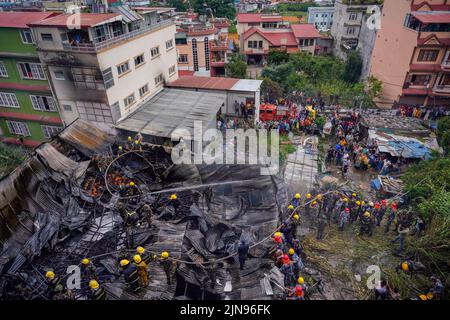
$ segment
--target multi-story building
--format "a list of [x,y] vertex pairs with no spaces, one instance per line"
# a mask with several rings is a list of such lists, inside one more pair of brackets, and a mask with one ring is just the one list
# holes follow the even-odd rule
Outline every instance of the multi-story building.
[[330,6],[332,7],[309,7],[308,10],[308,23],[311,24],[315,25],[316,28],[321,31],[326,31],[330,30],[333,22],[334,7]]
[[19,143],[21,137],[25,146],[33,147],[50,138],[62,129],[63,124],[59,114],[57,104],[53,97],[46,70],[40,62],[35,44],[35,40],[27,24],[45,19],[55,15],[49,12],[0,12],[0,139],[6,142]]
[[225,76],[225,65],[227,62],[227,52],[229,51],[228,36],[229,21],[225,19],[216,19],[205,23],[198,21],[193,21],[190,18],[188,21],[178,20],[177,25],[177,33],[175,37],[176,46],[178,53],[178,66],[180,74],[206,76]]
[[371,74],[383,82],[383,95],[377,102],[380,107],[389,108],[395,103],[415,105],[436,106],[450,106],[450,1],[444,0],[385,0],[381,22],[382,27],[378,34],[372,56]]
[[[376,27],[367,27],[368,18],[372,15],[373,10],[371,10],[374,5],[378,5],[383,2],[379,0],[354,1],[350,0],[336,0],[334,4],[333,23],[330,31],[334,41],[333,51],[334,55],[342,59],[346,59],[348,53],[355,50],[360,51],[363,62],[363,71],[361,77],[364,78],[368,77],[370,59],[374,44],[377,31]],[[371,19],[369,22],[373,22]]]
[[157,10],[149,7],[136,12],[123,7],[122,13],[106,13],[102,14],[86,13],[75,15],[59,15],[29,24],[36,42],[41,62],[46,65],[55,95],[59,103],[61,117],[66,125],[76,119],[81,118],[100,123],[114,124],[137,109],[140,104],[162,90],[165,82],[177,80],[177,57],[175,45],[175,26],[171,19],[163,20]]
[[306,51],[313,55],[324,53],[328,50],[319,45],[319,40],[324,38],[312,24],[293,24],[291,25],[284,23],[281,16],[258,14],[238,14],[238,32],[240,44],[240,52],[246,55],[248,64],[259,65],[263,65],[266,61],[270,50],[281,50],[290,53],[294,53],[300,51]]

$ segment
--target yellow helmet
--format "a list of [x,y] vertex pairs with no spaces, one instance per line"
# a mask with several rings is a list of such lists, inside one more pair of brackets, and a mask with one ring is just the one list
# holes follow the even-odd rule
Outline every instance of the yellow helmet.
[[120,265],[123,267],[128,265],[130,262],[129,260],[125,259],[124,259],[120,261]]
[[361,202],[360,201],[356,201],[356,203],[359,207],[361,204]]
[[97,289],[99,287],[99,283],[95,280],[90,280],[89,285],[90,288],[93,289]]
[[311,198],[311,194],[309,192],[306,196],[307,199],[310,199]]
[[344,202],[348,202],[349,200],[349,199],[345,197],[343,200]]
[[300,199],[301,197],[302,196],[298,193],[296,193],[295,196],[296,199]]
[[428,294],[426,295],[428,300],[432,300],[434,298],[433,293],[429,292],[430,293],[426,293]]
[[139,255],[134,255],[133,259],[135,263],[140,263],[142,260],[141,256]]
[[296,220],[299,220],[299,216],[300,215],[296,214],[294,216],[293,214],[293,218]]
[[356,193],[352,193],[352,196],[355,197],[357,196]]
[[51,280],[53,280],[55,276],[55,273],[52,271],[47,271],[45,275],[45,277]]
[[169,257],[169,253],[166,251],[165,251],[161,253],[161,257],[165,259]]
[[281,232],[275,232],[274,235],[274,237],[281,237],[282,233],[281,235]]
[[304,284],[304,278],[302,277],[298,277],[297,283],[298,282],[300,285]]
[[88,258],[84,258],[83,260],[82,258],[82,264],[84,265],[88,265],[90,261],[89,260]]
[[135,185],[135,184],[132,180],[129,184],[130,187],[134,187]]
[[319,200],[323,199],[322,198],[322,194],[318,194],[316,198]]
[[370,217],[370,215],[371,217],[370,212],[367,211],[364,213],[364,217]]
[[406,272],[409,270],[409,266],[407,262],[403,262],[401,265],[402,270]]
[[312,204],[313,205],[317,205],[317,201],[313,201]]
[[365,205],[365,201],[362,201],[361,204],[364,205]]
[[293,205],[289,205],[288,208],[289,210],[293,210],[294,208],[294,206]]
[[419,295],[420,300],[428,300],[427,296],[424,294],[420,294],[422,295]]
[[135,140],[134,142],[135,144],[139,144],[139,140]]
[[121,150],[124,148],[122,146],[118,146],[118,149]]
[[170,200],[177,200],[177,195],[176,194],[172,194],[170,197]]
[[128,136],[128,141],[132,141],[132,137],[130,136]]
[[139,246],[138,246],[136,250],[138,254],[140,254],[144,253],[145,249],[143,247]]
[[292,255],[295,253],[295,250],[292,248],[289,249],[289,254]]

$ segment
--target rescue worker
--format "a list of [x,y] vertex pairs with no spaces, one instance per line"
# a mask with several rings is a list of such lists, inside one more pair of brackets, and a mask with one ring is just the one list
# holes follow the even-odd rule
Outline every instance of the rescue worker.
[[45,276],[46,280],[46,284],[47,284],[50,297],[53,299],[54,295],[61,291],[60,287],[61,285],[63,291],[64,287],[61,278],[56,276],[54,272],[50,270],[46,272]]
[[293,241],[292,234],[292,229],[290,221],[284,221],[282,225],[280,229],[280,230],[284,236],[284,237],[286,241],[286,245],[292,246]]
[[294,207],[292,204],[288,206],[288,215],[291,215],[293,213]]
[[148,266],[152,259],[151,255],[146,252],[145,248],[141,247],[143,246],[138,246],[136,249],[136,253],[141,256],[143,262],[145,262]]
[[152,220],[153,212],[149,204],[144,204],[141,209],[141,219],[144,220],[144,218],[147,222],[149,229],[152,225]]
[[370,212],[366,211],[363,215],[360,222],[360,231],[359,235],[363,235],[365,234],[369,236],[369,237],[372,236],[372,231],[373,221]]
[[103,287],[101,287],[96,279],[92,279],[89,283],[89,287],[91,291],[90,294],[90,298],[93,300],[106,300],[106,292]]
[[415,271],[415,267],[413,262],[411,260],[407,259],[399,264],[396,268],[396,272],[397,272],[401,270],[405,273],[411,275],[411,278],[414,271]]
[[132,150],[133,146],[133,140],[131,136],[128,136],[127,139],[126,146],[127,150]]
[[291,222],[291,230],[292,234],[291,235],[292,239],[298,238],[297,237],[297,231],[298,227],[300,224],[300,218],[299,214],[295,213],[292,217]]
[[327,219],[326,215],[322,214],[319,214],[318,221],[317,237],[317,240],[319,240],[323,239],[323,235],[327,222],[328,219]]
[[[126,193],[127,198],[128,197],[133,197],[139,194],[139,191],[137,187],[136,186],[135,182],[132,181],[131,180],[127,186]],[[131,199],[129,200],[133,200],[135,199]]]
[[291,202],[291,204],[295,207],[293,208],[297,208],[300,204],[301,195],[298,193],[297,192],[294,196],[294,197]]
[[391,241],[392,244],[396,243],[398,240],[399,244],[399,247],[397,251],[396,252],[397,254],[401,254],[402,253],[404,249],[404,245],[406,236],[409,232],[409,228],[401,224],[398,229],[398,233],[394,240]]
[[247,258],[249,250],[249,244],[244,240],[242,240],[238,248],[238,257],[240,266],[240,270],[243,270],[245,265],[245,262]]
[[333,221],[334,223],[338,223],[340,213],[342,210],[342,206],[344,203],[344,202],[343,198],[339,197],[338,200],[337,200],[333,210]]
[[81,269],[82,275],[84,279],[94,279],[98,280],[96,273],[96,268],[92,262],[87,258],[83,258],[81,264]]
[[444,287],[441,280],[434,276],[433,276],[430,278],[433,284],[432,288],[429,290],[431,294],[431,299],[439,300],[443,299],[444,289]]
[[[306,196],[305,203],[307,203],[311,201],[312,196],[309,192]],[[305,206],[305,214],[308,215],[310,214],[310,204],[306,205]]]
[[390,227],[391,225],[394,221],[395,220],[397,211],[396,206],[391,206],[389,214],[387,218],[387,222],[386,223],[384,232],[387,233],[390,231]]
[[207,274],[210,281],[210,288],[213,289],[214,289],[216,282],[216,277],[217,269],[218,265],[215,259],[211,259],[207,265],[204,268]]
[[122,202],[118,202],[116,205],[116,209],[119,213],[123,220],[125,225],[129,226],[134,225],[137,223],[139,218],[135,211],[129,210],[128,211],[126,207]]
[[375,300],[386,300],[388,291],[387,284],[386,280],[382,280],[380,283],[380,286],[375,288],[374,291],[375,296]]
[[123,148],[120,144],[117,149],[117,156],[119,156],[123,154]]
[[294,300],[304,300],[304,292],[302,286],[299,284],[297,284],[294,289]]
[[384,212],[382,212],[381,206],[379,202],[376,202],[374,206],[374,209],[373,214],[377,221],[376,226],[380,226],[382,219],[384,215]]
[[142,259],[140,255],[136,254],[133,258],[134,264],[135,264],[138,271],[139,279],[139,284],[141,288],[143,288],[147,287],[149,282],[148,275],[148,266]]
[[292,287],[295,282],[294,268],[289,258],[286,260],[288,261],[284,260],[281,268],[280,269],[281,272],[284,276],[284,286],[287,287]]
[[302,261],[293,248],[290,248],[289,250],[289,254],[291,258],[293,266],[293,270],[296,277],[298,276],[299,272],[301,272],[302,271],[304,266]]
[[162,266],[166,274],[167,282],[168,285],[171,285],[172,281],[171,280],[171,276],[172,268],[173,264],[171,260],[169,260],[169,252],[165,251],[161,253],[160,263]]
[[139,284],[139,276],[137,268],[134,264],[130,263],[130,261],[125,259],[124,259],[120,261],[120,265],[122,269],[126,283],[133,292],[135,292],[139,290],[140,289]]
[[134,138],[134,149],[141,151],[142,151],[142,147],[141,144],[142,146],[143,136],[139,133],[137,133]]
[[350,221],[351,223],[356,222],[359,215],[359,214],[361,207],[361,201],[357,200],[355,203],[355,205],[351,211],[350,214]]
[[345,226],[348,222],[350,218],[350,210],[347,206],[341,213],[339,217],[339,231],[344,231],[344,228]]
[[176,194],[171,194],[169,198],[170,202],[169,204],[173,206],[175,210],[175,212],[177,212],[180,205],[180,201],[178,199]]

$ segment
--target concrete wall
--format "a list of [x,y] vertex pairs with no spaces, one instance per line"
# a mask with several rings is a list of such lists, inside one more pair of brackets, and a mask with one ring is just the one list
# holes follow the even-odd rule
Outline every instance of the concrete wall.
[[308,9],[308,23],[310,24],[314,24],[318,30],[330,30],[332,25],[334,12],[334,7],[311,7],[309,8]]
[[385,0],[382,13],[381,28],[378,32],[373,50],[370,74],[374,76],[383,82],[383,93],[381,98],[376,101],[380,107],[390,108],[394,102],[398,100],[402,92],[402,87],[404,83],[414,49],[417,43],[417,32],[403,26],[405,15],[410,12],[411,0]]
[[361,79],[367,79],[370,73],[371,58],[373,50],[375,43],[377,32],[378,31],[376,28],[370,29],[367,24],[367,20],[370,16],[368,14],[364,15],[361,27],[358,45],[358,49],[361,54],[361,57],[363,61],[363,66],[361,74]]

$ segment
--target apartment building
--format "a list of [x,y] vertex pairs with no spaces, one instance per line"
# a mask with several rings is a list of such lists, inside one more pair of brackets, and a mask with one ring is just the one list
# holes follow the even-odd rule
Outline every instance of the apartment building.
[[367,19],[373,14],[372,7],[376,5],[380,8],[382,1],[378,0],[355,1],[349,0],[336,0],[334,4],[333,23],[331,29],[331,34],[334,41],[333,54],[342,59],[346,59],[348,53],[355,50],[360,51],[363,62],[363,66],[362,79],[367,78],[370,68],[370,59],[374,45],[377,31],[376,27],[369,27],[368,22],[374,22]]
[[380,107],[389,108],[395,103],[414,105],[437,106],[450,106],[450,0],[385,0],[381,23],[382,27],[378,34],[372,56],[371,74],[375,76],[383,82],[383,96],[376,102]]
[[326,31],[330,30],[333,22],[334,9],[333,5],[328,7],[309,7],[308,10],[308,22],[309,24],[313,24],[318,30],[322,31]]
[[0,12],[0,140],[9,143],[22,143],[26,146],[33,147],[50,138],[62,129],[63,123],[59,115],[57,104],[53,97],[45,68],[40,62],[35,44],[35,40],[27,24],[52,17],[54,13],[44,12]]
[[61,117],[66,125],[78,118],[111,125],[135,111],[143,102],[162,90],[165,82],[176,80],[178,76],[177,69],[177,57],[175,45],[175,26],[172,20],[162,18],[157,9],[147,8],[135,11],[125,7],[115,7],[116,13],[85,13],[70,15],[62,14],[29,24],[37,45],[40,59],[47,69],[55,95],[59,103]]
[[329,50],[319,44],[319,40],[324,38],[312,24],[294,24],[290,25],[283,22],[279,16],[258,14],[238,14],[238,32],[240,43],[240,49],[241,53],[245,54],[248,63],[252,65],[264,65],[267,59],[270,50],[281,50],[290,53],[294,53],[300,51],[304,51],[314,55],[324,53]]
[[213,21],[203,22],[190,19],[186,21],[179,20],[177,23],[177,32],[175,36],[175,41],[178,54],[178,66],[180,74],[204,76],[225,76],[225,65],[227,62],[227,54],[229,50],[228,33],[229,21],[225,19],[214,19]]

